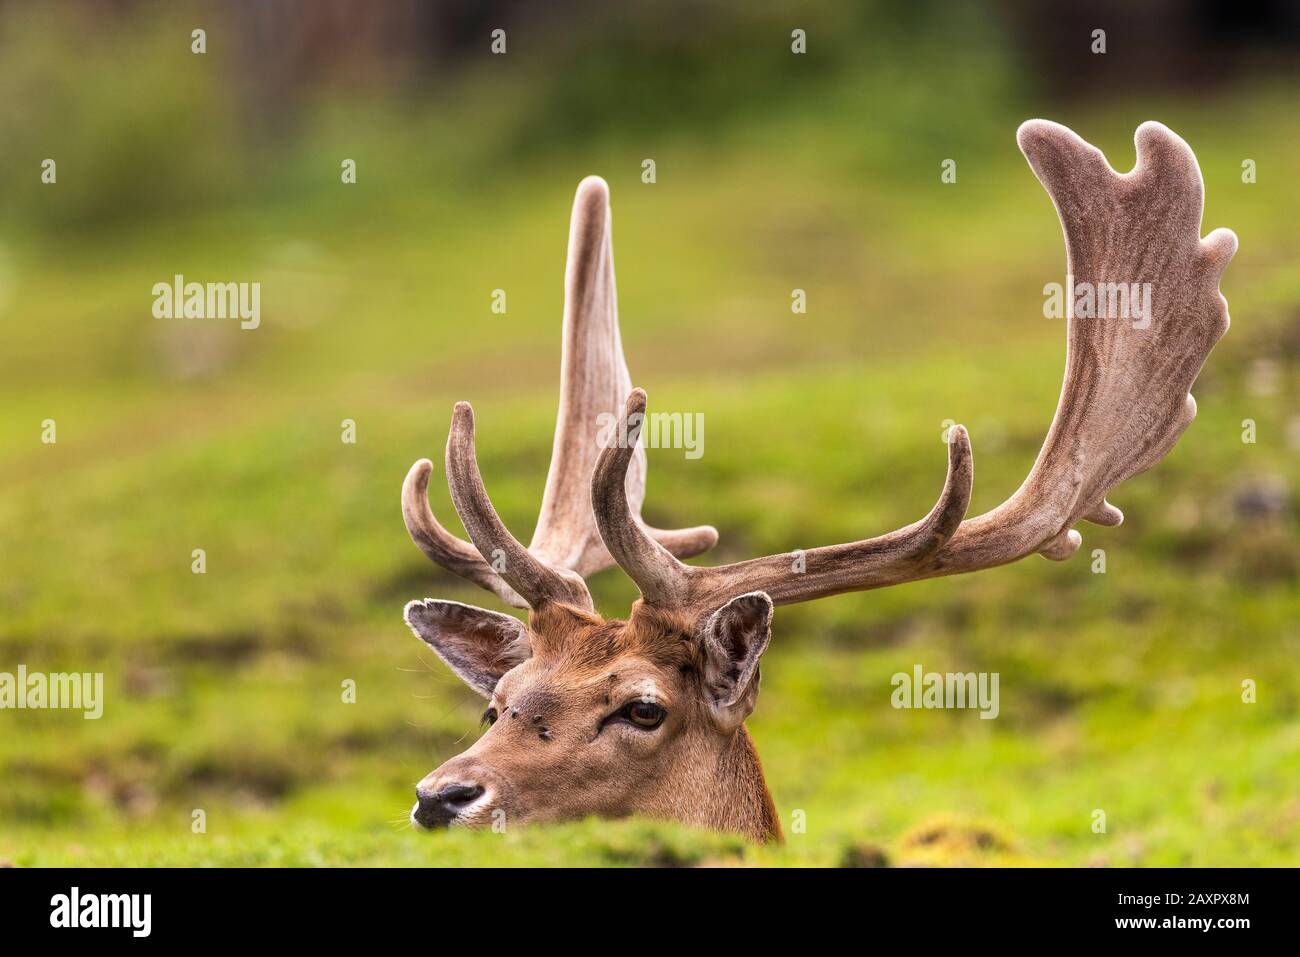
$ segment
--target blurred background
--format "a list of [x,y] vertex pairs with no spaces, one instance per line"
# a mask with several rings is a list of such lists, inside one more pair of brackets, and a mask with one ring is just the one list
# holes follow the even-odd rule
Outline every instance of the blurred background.
[[[0,711],[0,863],[27,864],[1294,864],[1300,856],[1300,547],[1295,529],[1300,446],[1300,14],[1295,3],[1133,3],[737,2],[126,2],[0,3],[0,671],[104,671],[104,718],[67,711]],[[876,534],[922,515],[942,480],[944,420],[968,424],[979,465],[974,512],[1001,502],[1029,469],[1052,415],[1064,361],[1062,325],[1042,318],[1043,284],[1063,281],[1064,251],[1054,210],[1014,144],[1016,125],[1034,115],[1066,123],[1128,170],[1138,123],[1158,118],[1195,148],[1206,183],[1205,228],[1232,227],[1242,245],[1223,282],[1234,323],[1196,385],[1201,414],[1168,460],[1110,497],[1128,516],[1122,528],[1086,527],[1079,556],[780,609],[752,729],[783,822],[804,811],[808,830],[775,849],[653,822],[593,822],[496,834],[414,834],[404,827],[414,781],[474,740],[481,704],[402,625],[402,604],[431,594],[496,607],[495,599],[433,568],[408,540],[397,506],[402,476],[417,457],[440,459],[453,401],[475,402],[483,474],[507,525],[526,539],[540,503],[554,421],[568,208],[580,177],[597,172],[611,183],[622,333],[633,376],[657,408],[705,414],[705,455],[651,450],[646,516],[655,525],[717,524],[716,562]],[[1002,715],[891,709],[889,676],[919,663],[930,671],[999,671]],[[191,281],[261,282],[261,324],[154,319],[152,286],[179,273]],[[624,616],[635,589],[612,571],[592,583],[601,610]],[[433,511],[459,531],[440,474],[434,474]],[[505,30],[506,54],[490,53],[492,30]],[[791,313],[794,288],[806,290],[807,313]],[[506,314],[491,311],[493,289],[507,291]]]

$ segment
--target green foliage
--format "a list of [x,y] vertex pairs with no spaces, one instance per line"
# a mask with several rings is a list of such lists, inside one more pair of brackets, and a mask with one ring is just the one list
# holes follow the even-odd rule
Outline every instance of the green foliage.
[[[4,54],[0,59],[0,128],[4,133],[5,187],[0,193],[0,209],[7,223],[20,222],[28,231],[69,233],[90,228],[118,227],[142,217],[181,215],[231,198],[247,167],[234,134],[236,110],[232,87],[220,79],[222,55],[193,56],[189,49],[190,20],[169,10],[167,15],[116,20],[98,15],[93,9],[50,5],[7,7],[0,16]],[[41,181],[41,163],[48,158],[57,163],[57,182],[53,187]]]

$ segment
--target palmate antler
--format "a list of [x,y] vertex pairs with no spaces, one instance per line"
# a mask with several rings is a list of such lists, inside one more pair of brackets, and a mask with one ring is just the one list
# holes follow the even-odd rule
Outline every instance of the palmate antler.
[[[763,590],[779,605],[1004,564],[1035,553],[1062,560],[1079,548],[1078,521],[1117,526],[1123,515],[1105,499],[1118,484],[1163,459],[1192,420],[1197,409],[1189,391],[1213,345],[1228,329],[1227,306],[1217,284],[1238,243],[1231,230],[1217,229],[1200,239],[1204,187],[1194,155],[1183,140],[1159,123],[1147,122],[1136,130],[1137,165],[1130,173],[1116,174],[1098,150],[1061,125],[1035,119],[1020,126],[1018,145],[1053,201],[1064,229],[1071,284],[1150,283],[1150,311],[1136,323],[1120,317],[1088,318],[1069,314],[1065,377],[1055,417],[1033,468],[1019,489],[994,510],[963,522],[973,477],[969,439],[960,425],[950,431],[948,477],[938,503],[926,518],[904,529],[871,539],[794,553],[709,568],[686,566],[640,529],[621,484],[635,456],[632,447],[609,447],[599,456],[591,493],[597,524],[612,556],[639,586],[645,602],[701,616],[742,594]],[[645,394],[637,389],[626,402],[623,426],[634,444],[645,410]]]
[[[411,538],[433,562],[491,591],[515,607],[535,607],[553,600],[589,609],[593,606],[583,578],[614,563],[600,536],[590,504],[590,482],[599,447],[597,437],[602,430],[601,416],[617,417],[631,386],[618,328],[608,194],[604,180],[590,176],[578,186],[572,213],[566,270],[560,398],[551,462],[536,530],[529,546],[525,549],[502,524],[485,491],[475,457],[473,411],[466,402],[456,405],[446,456],[448,480],[454,504],[473,545],[448,532],[433,515],[426,495],[433,466],[427,458],[416,462],[407,475],[402,492],[402,511]],[[690,557],[716,544],[717,532],[708,526],[678,530],[651,529],[638,517],[644,496],[646,463],[644,450],[637,448],[626,466],[623,488],[630,518],[640,532],[675,556]]]

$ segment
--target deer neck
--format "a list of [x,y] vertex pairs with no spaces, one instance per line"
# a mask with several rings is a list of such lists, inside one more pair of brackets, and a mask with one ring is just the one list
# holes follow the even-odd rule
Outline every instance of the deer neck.
[[743,818],[735,823],[742,825],[735,828],[762,842],[781,842],[783,835],[775,805],[768,789],[760,758],[743,724],[734,737],[732,746],[724,756],[719,771],[733,776],[735,803],[729,803],[721,816],[725,819],[739,811]]
[[674,802],[690,802],[691,807],[678,807],[673,817],[713,829],[739,833],[758,843],[781,841],[783,837],[775,806],[767,787],[758,754],[745,728],[741,726],[732,737],[714,748],[709,758],[699,763],[700,772],[690,787],[679,789],[674,795]]

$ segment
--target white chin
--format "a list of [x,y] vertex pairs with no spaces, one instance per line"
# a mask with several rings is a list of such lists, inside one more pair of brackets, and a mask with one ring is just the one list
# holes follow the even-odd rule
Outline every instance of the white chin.
[[419,807],[418,801],[413,807],[408,818],[415,829],[427,831],[431,829],[417,820],[416,813]]

